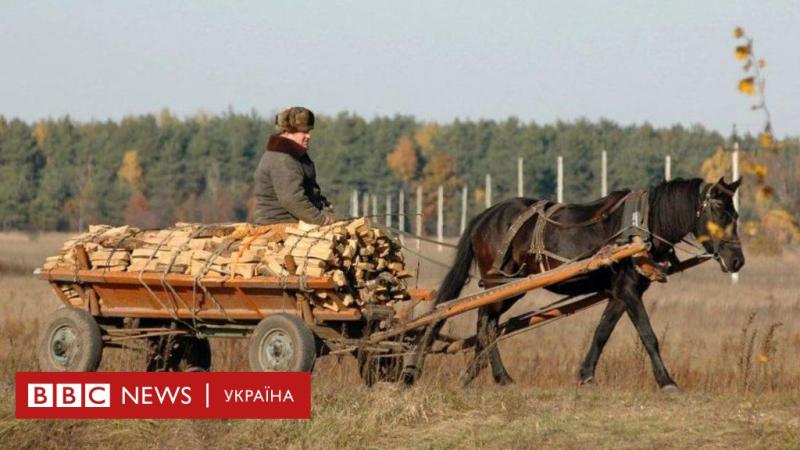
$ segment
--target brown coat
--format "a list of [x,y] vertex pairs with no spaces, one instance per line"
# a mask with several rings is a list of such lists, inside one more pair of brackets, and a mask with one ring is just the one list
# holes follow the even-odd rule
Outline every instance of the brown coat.
[[319,186],[316,181],[316,172],[314,164],[306,150],[295,142],[274,134],[269,139],[264,153],[255,172],[255,195],[254,223],[267,224],[301,220],[309,223],[323,224],[330,213],[325,210],[331,205],[322,194]]

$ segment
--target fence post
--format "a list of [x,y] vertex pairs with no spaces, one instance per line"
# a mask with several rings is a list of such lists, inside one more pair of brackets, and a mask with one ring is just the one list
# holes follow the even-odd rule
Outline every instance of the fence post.
[[524,191],[523,168],[523,158],[518,156],[517,167],[517,176],[518,180],[517,191],[518,197],[524,197]]
[[378,205],[377,195],[372,193],[371,197],[372,203],[371,211],[371,215],[376,224],[377,222],[378,224],[378,218],[379,214]]
[[[421,186],[417,186],[416,203],[416,234],[421,237],[423,234],[423,221],[422,223],[423,215],[422,217],[423,209],[423,191]],[[416,246],[417,250],[420,250],[421,244],[421,240],[417,238]]]
[[563,157],[558,155],[557,162],[557,202],[562,204],[564,200],[563,197],[563,186],[564,188],[563,181],[564,183],[563,176]]
[[601,153],[601,196],[604,197],[608,195],[607,170],[607,153],[605,149]]
[[487,210],[492,204],[492,181],[491,174],[487,173],[485,177],[485,202]]
[[386,197],[386,226],[390,228],[392,227],[392,199],[391,194],[387,194]]
[[365,218],[369,216],[369,193],[365,191],[363,194],[362,199],[362,214]]
[[460,230],[459,235],[463,235],[466,227],[466,222],[468,202],[468,189],[466,183],[462,189],[461,209]]
[[[443,234],[443,211],[444,205],[443,190],[443,186],[439,184],[437,194],[437,241],[442,242],[444,237]],[[440,253],[443,249],[443,248],[440,244],[437,245],[437,249]]]
[[[732,154],[732,176],[734,182],[739,179],[739,143],[735,141],[734,148]],[[739,192],[738,190],[734,193],[733,200],[734,208],[739,212]],[[739,280],[739,276],[738,272],[731,274],[731,278],[732,284],[737,284]]]
[[356,194],[357,196],[355,189],[350,193],[350,217],[356,217],[358,214],[358,210],[355,208],[358,208],[353,200]]
[[666,181],[670,181],[671,179],[671,155],[666,155],[665,158],[665,169],[664,176]]
[[406,221],[405,212],[405,199],[404,190],[402,187],[399,192],[398,205],[398,228],[400,231],[400,240],[403,245],[405,242],[404,238],[405,226],[405,219]]

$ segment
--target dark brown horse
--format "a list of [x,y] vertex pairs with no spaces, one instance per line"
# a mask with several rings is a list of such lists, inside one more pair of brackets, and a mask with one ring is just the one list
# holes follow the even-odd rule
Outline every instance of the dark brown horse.
[[[674,260],[673,245],[690,234],[701,240],[707,252],[714,255],[724,272],[737,272],[745,262],[736,228],[737,213],[731,198],[741,182],[726,184],[722,178],[716,183],[705,183],[700,179],[678,179],[657,185],[648,190],[649,226],[652,258],[658,262]],[[627,313],[650,357],[657,383],[664,390],[675,391],[676,387],[661,358],[657,339],[642,301],[642,295],[649,288],[650,280],[638,272],[629,259],[610,267],[549,287],[550,291],[564,295],[580,295],[606,291],[610,297],[579,372],[580,381],[585,384],[593,381],[597,362],[605,344],[622,314]],[[553,214],[544,231],[544,247],[548,252],[569,259],[588,256],[613,240],[622,228],[625,208],[615,207],[630,191],[617,191],[593,203],[566,205]],[[454,265],[447,274],[437,294],[436,304],[458,297],[468,277],[473,261],[477,263],[482,279],[486,280],[509,228],[515,220],[536,202],[532,199],[514,198],[495,205],[473,218],[459,242]],[[470,364],[464,381],[471,381],[489,360],[494,380],[501,384],[513,382],[504,366],[497,348],[493,341],[500,316],[522,296],[478,310],[478,343],[475,349],[476,361]],[[545,257],[544,264],[528,251],[536,223],[541,216],[535,215],[520,227],[511,243],[501,268],[503,273],[524,276],[540,272],[542,266],[556,267],[561,263],[556,259]]]

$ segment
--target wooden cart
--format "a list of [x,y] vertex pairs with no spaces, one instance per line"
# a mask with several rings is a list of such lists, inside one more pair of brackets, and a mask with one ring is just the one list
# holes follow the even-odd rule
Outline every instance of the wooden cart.
[[[645,244],[635,243],[602,250],[592,257],[438,305],[427,313],[415,318],[410,313],[419,302],[433,301],[433,290],[410,290],[412,300],[400,306],[370,305],[363,307],[344,307],[342,291],[329,278],[273,277],[200,279],[181,274],[106,272],[99,270],[58,270],[40,271],[38,277],[49,282],[65,306],[57,311],[43,333],[38,352],[40,368],[50,371],[92,371],[98,368],[104,347],[123,346],[136,339],[146,339],[151,350],[148,370],[210,370],[209,337],[250,337],[249,362],[253,371],[311,371],[317,357],[333,353],[352,353],[358,357],[365,382],[400,379],[404,356],[426,352],[454,352],[473,346],[474,338],[460,340],[443,337],[430,349],[419,348],[422,332],[430,326],[453,316],[533,290],[561,282],[581,274],[602,268],[646,249]],[[501,334],[505,335],[567,315],[605,300],[601,294],[570,300],[511,319],[501,326]],[[323,292],[341,306],[337,311],[319,307],[309,300],[310,291]],[[79,292],[79,298],[70,300],[64,293],[64,286]],[[689,261],[680,270],[702,261]]]

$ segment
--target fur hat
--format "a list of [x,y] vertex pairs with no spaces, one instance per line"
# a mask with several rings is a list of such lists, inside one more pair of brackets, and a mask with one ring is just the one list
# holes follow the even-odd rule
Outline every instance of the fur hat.
[[276,126],[282,131],[292,132],[299,131],[307,132],[314,128],[315,118],[313,112],[308,109],[303,107],[296,106],[294,107],[288,107],[276,115],[275,122]]

